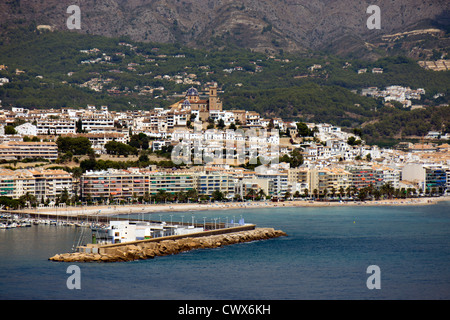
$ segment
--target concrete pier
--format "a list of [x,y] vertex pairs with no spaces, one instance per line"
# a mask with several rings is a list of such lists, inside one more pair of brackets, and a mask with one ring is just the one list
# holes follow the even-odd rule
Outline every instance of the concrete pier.
[[212,230],[188,235],[172,236],[115,244],[101,245],[90,244],[78,248],[78,252],[70,253],[58,254],[48,259],[52,261],[71,262],[108,262],[129,261],[153,258],[157,256],[171,255],[191,250],[199,249],[216,248],[221,246],[253,241],[269,239],[288,235],[282,231],[271,228],[256,228],[255,225],[245,225],[240,227]]

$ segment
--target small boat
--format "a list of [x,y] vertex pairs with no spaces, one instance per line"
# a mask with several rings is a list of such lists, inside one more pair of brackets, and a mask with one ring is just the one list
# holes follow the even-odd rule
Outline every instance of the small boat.
[[6,229],[10,229],[18,227],[16,226],[18,225],[14,222],[12,223],[7,225],[6,228]]

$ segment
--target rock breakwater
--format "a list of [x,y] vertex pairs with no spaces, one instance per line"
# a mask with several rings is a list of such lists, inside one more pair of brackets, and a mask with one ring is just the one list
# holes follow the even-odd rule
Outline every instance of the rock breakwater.
[[130,261],[144,259],[150,259],[156,256],[161,256],[177,254],[183,252],[198,249],[216,248],[221,246],[260,240],[264,240],[283,236],[287,236],[285,232],[271,228],[256,228],[252,230],[216,235],[197,237],[189,237],[173,240],[166,240],[150,242],[144,242],[128,244],[123,244],[116,246],[101,246],[97,248],[96,253],[91,253],[81,252],[57,254],[48,259],[52,261],[71,262],[111,262]]

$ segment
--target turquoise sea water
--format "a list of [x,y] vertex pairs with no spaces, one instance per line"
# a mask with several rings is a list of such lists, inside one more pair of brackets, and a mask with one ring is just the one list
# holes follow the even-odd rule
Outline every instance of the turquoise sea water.
[[[64,299],[139,299],[162,300],[229,300],[380,299],[450,299],[450,202],[445,202],[431,206],[291,208],[249,209],[226,211],[173,212],[173,221],[191,221],[192,214],[198,223],[220,217],[222,221],[242,218],[261,227],[272,227],[285,231],[289,236],[269,240],[240,244],[213,249],[199,250],[147,260],[122,263],[76,263],[81,272],[81,290],[69,290],[66,285],[68,264],[48,261],[49,257],[57,253],[69,252],[79,235],[80,228],[42,225],[0,231],[0,299],[41,299],[45,300]],[[365,284],[369,275],[366,271],[369,265],[377,265],[380,269],[381,289],[369,290]],[[170,222],[170,214],[164,213],[162,219]],[[152,215],[152,219],[159,220],[159,215]]]

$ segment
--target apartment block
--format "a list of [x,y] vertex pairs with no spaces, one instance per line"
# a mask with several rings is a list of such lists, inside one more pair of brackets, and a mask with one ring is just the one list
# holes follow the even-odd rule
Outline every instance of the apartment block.
[[103,130],[107,130],[110,128],[114,127],[114,119],[115,118],[103,116],[105,117],[97,117],[94,116],[90,117],[83,117],[81,120],[82,130],[85,130],[86,132],[90,132],[93,130],[99,131]]
[[431,192],[437,192],[441,193],[446,189],[447,185],[447,175],[446,168],[440,167],[435,167],[429,166],[431,167],[425,167],[425,179],[424,190],[427,190]]
[[110,169],[103,171],[90,171],[85,173],[81,178],[81,190],[83,198],[100,199],[108,199],[125,200],[146,195],[155,195],[161,190],[172,194],[196,189],[199,195],[212,195],[217,190],[223,193],[234,193],[234,181],[231,175],[225,174],[197,172],[180,172],[176,173],[172,172],[141,170],[135,168],[131,168],[127,170],[120,170]]
[[26,169],[13,170],[5,169],[0,169],[0,195],[7,196],[14,198],[18,198],[28,193],[36,197],[38,201],[43,200],[53,200],[65,190],[70,194],[72,192],[74,183],[71,174],[63,170],[42,170],[34,169],[30,170]]
[[54,134],[58,135],[63,134],[76,134],[76,120],[68,118],[60,118],[56,119],[46,118],[37,120],[37,125],[36,123],[37,130],[37,134],[40,135]]
[[371,186],[376,187],[378,183],[381,181],[377,181],[377,172],[370,166],[363,166],[349,166],[345,169],[351,173],[351,182],[352,186],[355,186],[358,190],[367,187]]
[[29,170],[33,177],[35,181],[35,195],[39,200],[43,198],[46,199],[55,199],[59,195],[66,189],[71,195],[73,189],[74,183],[73,179],[71,174],[63,170],[35,170]]
[[299,168],[290,168],[288,171],[288,182],[291,183],[305,183],[309,185],[309,181],[310,175],[308,174],[310,169],[301,167]]
[[269,179],[265,179],[252,177],[248,177],[246,178],[240,179],[236,182],[235,189],[235,193],[239,195],[244,198],[252,188],[257,195],[261,191],[267,196],[272,192],[273,188],[273,181]]
[[308,171],[309,179],[310,193],[313,193],[316,189],[319,195],[325,194],[325,192],[330,195],[333,191],[337,194],[341,189],[345,190],[352,185],[352,174],[348,171],[338,167],[330,168],[326,167],[321,169],[312,169]]
[[231,175],[218,173],[211,174],[199,174],[197,177],[197,190],[199,194],[206,195],[212,195],[215,191],[219,191],[223,193],[232,194],[235,192],[235,185],[234,180]]
[[58,157],[58,150],[56,142],[24,142],[10,141],[0,145],[0,159],[11,160],[19,160],[27,158],[43,158],[49,160],[56,160]]
[[380,187],[385,184],[389,184],[396,189],[400,188],[400,180],[401,172],[400,170],[388,167],[374,167],[375,173],[375,179],[376,181],[375,186],[379,188]]
[[414,183],[418,185],[422,192],[431,191],[434,189],[437,192],[442,192],[448,188],[449,183],[448,178],[450,170],[447,166],[415,163],[409,163],[402,168],[402,180],[409,181]]
[[326,168],[326,185],[327,190],[329,193],[333,191],[338,192],[342,189],[345,190],[351,185],[351,172],[347,171],[342,168]]
[[288,177],[288,173],[286,170],[281,172],[259,172],[255,174],[255,177],[259,179],[266,179],[271,181],[269,185],[268,195],[273,196],[280,197],[284,197],[286,193],[289,189]]
[[[29,183],[32,179],[32,175],[27,172],[10,170],[8,169],[0,169],[0,196],[7,196],[15,199],[19,197],[27,192],[34,194],[34,183]],[[22,187],[27,184],[27,187]]]

